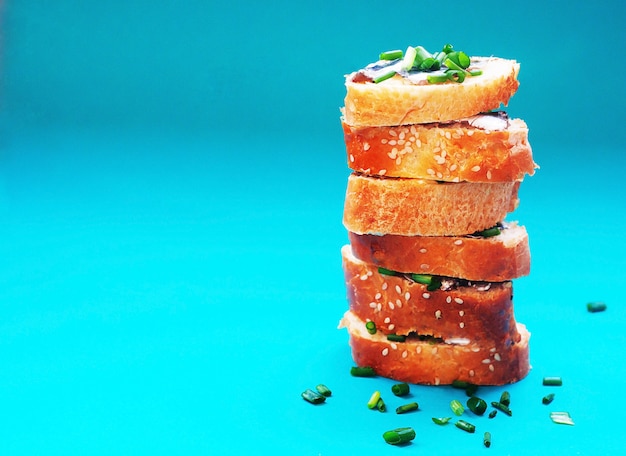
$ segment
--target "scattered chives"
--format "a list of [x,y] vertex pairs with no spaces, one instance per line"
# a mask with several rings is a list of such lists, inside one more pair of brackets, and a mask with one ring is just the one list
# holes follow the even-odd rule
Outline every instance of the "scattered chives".
[[388,73],[386,73],[373,80],[374,83],[379,83],[388,79],[389,79],[395,75],[396,73],[395,71],[391,71]]
[[501,411],[509,416],[512,416],[512,412],[509,407],[499,402],[491,402],[491,405],[498,410]]
[[379,412],[385,412],[386,410],[386,405],[382,398],[379,398],[378,403],[377,401],[376,407]]
[[605,311],[607,307],[605,303],[601,302],[589,302],[591,303],[587,303],[587,311],[593,313]]
[[328,397],[330,397],[332,394],[331,390],[326,386],[323,384],[318,384],[316,387],[317,392],[323,396]]
[[487,238],[487,237],[491,237],[499,235],[501,232],[499,227],[498,226],[494,226],[494,227],[481,231],[475,233],[475,235]]
[[378,273],[382,274],[383,275],[395,276],[399,274],[397,272],[386,268],[380,267],[378,267]]
[[399,383],[397,384],[392,385],[391,390],[394,395],[399,396],[404,396],[410,393],[410,386],[406,383]]
[[475,396],[471,396],[467,401],[467,405],[470,410],[477,415],[483,415],[487,408],[487,403],[482,399]]
[[379,391],[374,391],[371,396],[367,403],[367,408],[372,409],[376,408],[381,395]]
[[374,334],[377,332],[376,325],[373,321],[368,321],[366,324],[366,329],[368,332],[368,333],[373,335]]
[[561,377],[544,377],[543,380],[543,385],[546,386],[562,386],[562,381]]
[[372,377],[376,376],[376,373],[372,367],[366,366],[360,367],[362,366],[352,366],[350,372],[352,376],[359,377]]
[[432,420],[435,424],[440,425],[444,425],[448,423],[451,419],[451,417],[433,417]]
[[383,435],[384,440],[389,444],[394,445],[404,444],[409,442],[415,438],[415,431],[410,427],[404,427],[388,431],[386,431]]
[[475,425],[472,424],[463,420],[458,420],[455,424],[456,427],[470,433],[474,433],[475,431]]
[[406,341],[406,337],[405,335],[389,334],[387,336],[387,340],[395,342],[404,342]]
[[456,400],[452,400],[450,403],[450,407],[455,415],[459,416],[463,414],[464,412],[464,408],[460,401]]
[[511,405],[510,404],[510,394],[508,391],[504,391],[501,395],[500,400],[499,402],[504,405],[507,406]]
[[494,418],[497,414],[497,410],[493,410],[489,413],[488,417],[491,419]]
[[316,405],[325,402],[326,398],[326,397],[310,389],[308,389],[301,393],[302,398],[308,402]]
[[419,407],[417,402],[412,402],[403,405],[396,408],[396,413],[398,414],[402,414],[417,410],[418,410]]
[[386,51],[381,53],[379,57],[379,60],[394,60],[399,59],[403,57],[403,51],[401,50],[393,50],[389,51]]
[[491,433],[489,432],[485,432],[483,438],[483,443],[485,447],[489,448],[491,445]]
[[551,412],[550,415],[551,420],[555,423],[559,424],[574,425],[574,423],[571,417],[568,412]]
[[547,395],[542,398],[542,402],[545,406],[546,405],[550,404],[553,400],[555,396],[555,394],[553,393]]

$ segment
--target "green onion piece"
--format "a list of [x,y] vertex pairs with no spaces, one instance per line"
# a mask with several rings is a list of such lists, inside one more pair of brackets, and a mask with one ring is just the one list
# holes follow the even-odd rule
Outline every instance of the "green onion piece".
[[467,401],[467,405],[470,410],[477,415],[483,415],[487,408],[487,403],[482,399],[475,396],[471,396]]
[[326,386],[323,384],[318,384],[316,387],[317,392],[323,396],[328,397],[330,397],[332,394],[331,390]]
[[483,71],[478,69],[476,70],[470,70],[469,72],[470,76],[478,76],[483,74]]
[[543,385],[546,386],[562,386],[562,379],[559,377],[544,377],[543,380]]
[[392,77],[397,73],[393,70],[380,76],[374,79],[373,80],[374,83],[379,83],[386,80],[391,78]]
[[381,397],[380,399],[379,397],[378,403],[377,401],[376,407],[379,412],[385,412],[386,410],[386,405]]
[[425,59],[419,64],[419,70],[424,71],[435,71],[440,69],[441,67],[441,63],[436,58],[432,57],[429,57]]
[[358,366],[352,366],[350,372],[352,376],[359,377],[372,377],[376,376],[376,373],[372,367],[366,366],[362,367]]
[[413,411],[418,410],[419,406],[417,402],[412,402],[403,405],[396,408],[396,413],[398,414],[402,414]]
[[453,45],[451,44],[447,44],[443,46],[442,51],[443,53],[448,54],[452,52],[453,52]]
[[432,281],[433,277],[434,276],[423,274],[411,274],[411,277],[413,281],[426,285],[430,285]]
[[551,412],[550,415],[551,420],[555,423],[560,424],[574,425],[574,423],[571,417],[568,412]]
[[406,70],[409,71],[412,69],[415,64],[417,53],[416,48],[409,46],[405,52],[403,59],[402,67]]
[[308,389],[301,393],[302,398],[308,402],[309,402],[316,405],[319,404],[323,403],[326,399],[326,397],[310,389]]
[[385,432],[383,435],[384,440],[389,444],[394,445],[404,444],[409,442],[415,438],[415,431],[410,427],[406,427],[402,428],[399,428]]
[[485,237],[485,238],[499,235],[501,232],[500,228],[496,226],[494,226],[494,227],[474,233],[477,236]]
[[512,412],[509,407],[499,402],[491,402],[491,405],[498,410],[501,411],[509,416],[512,416]]
[[547,395],[542,398],[542,402],[544,405],[548,405],[549,404],[554,400],[555,394],[553,393]]
[[448,55],[448,57],[444,62],[444,64],[449,68],[447,69],[459,71],[464,73],[466,69],[462,68],[459,64],[450,59],[450,55]]
[[470,433],[474,433],[475,431],[475,425],[472,424],[463,420],[458,420],[455,424],[456,427]]
[[464,81],[466,74],[464,70],[449,69],[445,71],[448,76],[449,80],[459,83],[461,83]]
[[433,276],[431,280],[431,283],[427,286],[427,290],[430,291],[434,291],[438,290],[441,286],[442,282],[441,278],[437,276]]
[[488,417],[491,419],[494,418],[497,414],[497,410],[493,410],[489,413]]
[[465,381],[458,380],[454,380],[451,384],[452,387],[455,388],[462,389],[466,389],[471,385],[469,382]]
[[[470,58],[464,52],[460,51],[454,51],[447,54],[448,59],[451,61],[461,69],[465,69],[468,68],[471,62]],[[446,63],[446,66],[450,67],[451,66]]]
[[380,399],[381,395],[380,391],[374,391],[371,396],[367,403],[367,407],[370,409],[373,409],[377,407],[378,402]]
[[605,311],[607,307],[605,303],[601,302],[589,302],[591,303],[587,303],[587,311],[593,313]]
[[451,417],[440,417],[442,418],[433,417],[432,420],[435,424],[442,425],[444,425],[448,423],[451,419]]
[[415,62],[414,66],[418,66],[421,70],[421,65],[425,60],[432,59],[432,55],[423,47],[422,46],[418,46],[414,48],[416,52]]
[[483,443],[485,447],[489,448],[491,445],[491,433],[489,432],[485,432],[483,438]]
[[380,60],[394,60],[403,58],[403,51],[401,50],[392,50],[390,51],[386,51],[381,53],[379,57]]
[[450,407],[455,415],[459,416],[463,414],[464,412],[464,408],[460,401],[459,401],[455,399],[450,402]]
[[474,395],[478,389],[478,385],[470,384],[466,389],[465,391],[467,396],[470,397]]
[[386,268],[380,267],[378,267],[378,273],[384,275],[395,276],[399,275],[397,272]]
[[410,391],[410,386],[406,383],[400,383],[392,385],[391,390],[394,395],[399,397],[403,396],[408,395]]
[[501,395],[500,400],[499,402],[504,405],[507,406],[511,405],[510,404],[510,394],[508,391],[504,391]]
[[450,80],[449,76],[448,75],[444,73],[444,74],[431,75],[427,75],[427,81],[431,84],[432,84],[444,83]]
[[387,340],[397,342],[405,342],[406,338],[406,336],[405,335],[389,334],[387,336]]
[[376,325],[373,321],[368,321],[366,324],[366,329],[368,332],[368,333],[373,335],[374,334],[377,332]]

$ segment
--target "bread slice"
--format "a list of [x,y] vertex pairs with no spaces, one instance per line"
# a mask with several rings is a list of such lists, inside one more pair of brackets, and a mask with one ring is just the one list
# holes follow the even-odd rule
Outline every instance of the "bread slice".
[[432,180],[397,178],[380,178],[353,173],[349,176],[344,206],[343,223],[347,230],[359,234],[392,234],[410,236],[437,236],[469,234],[492,227],[517,207],[519,182],[487,183],[441,183]]
[[380,273],[376,266],[359,260],[353,256],[350,245],[345,245],[341,251],[348,300],[350,310],[362,320],[374,322],[378,331],[387,334],[405,335],[416,334],[421,336],[439,338],[445,341],[463,340],[472,342],[485,341],[502,344],[519,342],[520,337],[516,328],[513,309],[513,293],[512,282],[473,282],[444,278],[440,289],[429,290],[427,286],[411,279],[411,275],[391,275]]
[[525,175],[533,175],[537,165],[533,162],[532,152],[528,139],[528,127],[522,119],[509,120],[504,113],[480,115],[449,123],[437,123],[384,127],[354,127],[342,122],[349,166],[352,170],[370,175],[431,179],[453,182],[465,181],[474,182],[503,182],[523,179]]
[[530,271],[530,253],[528,235],[526,229],[515,222],[510,223],[502,222],[499,236],[485,237],[471,235],[463,236],[416,236],[382,235],[348,233],[353,255],[361,261],[398,272],[426,274],[462,278],[474,281],[499,282],[511,280],[528,275]]
[[398,75],[379,83],[370,82],[365,78],[356,77],[361,73],[357,72],[347,75],[345,83],[347,92],[343,112],[346,124],[353,126],[388,126],[450,121],[497,109],[502,105],[506,105],[519,87],[518,75],[519,65],[516,61],[492,57],[472,57],[469,69],[480,69],[484,73],[478,76],[468,77],[461,83],[451,82],[430,85],[425,79],[425,73],[413,81],[406,77]]
[[357,365],[372,367],[378,375],[399,381],[416,384],[435,385],[451,384],[457,380],[477,385],[502,385],[516,382],[525,377],[530,370],[529,353],[529,345],[530,334],[523,324],[517,324],[517,330],[521,337],[518,343],[501,345],[495,344],[484,344],[472,342],[465,344],[425,341],[418,338],[408,338],[403,342],[389,341],[383,333],[369,334],[366,329],[364,320],[359,319],[352,311],[346,311],[338,327],[347,329],[353,358]]

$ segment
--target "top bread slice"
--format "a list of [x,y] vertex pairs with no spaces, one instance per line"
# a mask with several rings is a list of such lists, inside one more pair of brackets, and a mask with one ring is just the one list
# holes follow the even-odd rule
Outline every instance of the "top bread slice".
[[348,75],[345,82],[347,93],[344,102],[343,115],[346,123],[351,126],[391,126],[450,121],[497,109],[507,104],[519,87],[518,75],[520,66],[516,61],[493,57],[472,57],[469,69],[481,69],[482,75],[468,77],[461,83],[451,81],[443,83],[431,84],[423,80],[412,82],[407,78],[397,74],[390,78],[378,83],[367,81],[360,82],[357,71]]

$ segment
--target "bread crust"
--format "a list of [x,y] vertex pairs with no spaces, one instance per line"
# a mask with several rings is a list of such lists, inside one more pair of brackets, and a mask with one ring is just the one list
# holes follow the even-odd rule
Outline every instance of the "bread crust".
[[514,119],[505,122],[507,127],[501,130],[489,130],[470,126],[468,122],[438,123],[383,127],[353,127],[342,121],[347,155],[347,164],[352,170],[370,175],[431,179],[453,182],[465,181],[472,182],[504,182],[524,179],[525,174],[532,175],[537,167],[533,160],[532,152],[528,139],[528,126],[520,119]]
[[469,234],[492,227],[517,207],[519,182],[487,183],[439,183],[431,180],[396,178],[380,178],[353,173],[349,176],[344,206],[343,223],[347,230],[359,234],[392,234],[410,236],[440,236]]
[[451,384],[455,381],[463,381],[478,385],[503,385],[519,381],[527,375],[531,368],[529,360],[529,344],[530,334],[523,324],[516,324],[521,339],[516,344],[488,344],[472,343],[465,345],[439,343],[439,344],[409,339],[404,342],[390,342],[380,333],[369,335],[365,329],[365,322],[348,310],[339,324],[347,329],[353,358],[357,365],[372,367],[378,375],[399,381],[417,384],[434,385],[442,385]]
[[512,280],[530,274],[530,253],[528,235],[525,228],[515,223],[506,223],[500,235],[486,238],[471,236],[416,236],[382,235],[348,233],[353,255],[360,260],[378,267],[383,267],[397,272],[426,274],[462,278],[476,281],[499,282]]
[[412,281],[403,276],[392,276],[379,273],[376,266],[360,261],[352,255],[351,246],[347,245],[341,249],[343,267],[349,307],[361,320],[374,322],[378,331],[387,334],[409,335],[411,333],[450,340],[467,340],[473,342],[484,342],[501,344],[518,342],[520,338],[516,328],[513,309],[513,291],[512,282],[480,283],[475,286],[462,286],[448,290],[429,291],[426,285]]
[[346,76],[346,94],[343,113],[347,124],[353,126],[382,126],[405,125],[446,121],[457,119],[496,109],[507,104],[519,87],[518,75],[519,65],[516,61],[492,57],[472,57],[472,66],[480,65],[483,72],[481,76],[467,77],[463,83],[450,82],[441,84],[428,84],[420,85],[408,83],[399,74],[378,84],[371,82],[353,82],[356,72]]

